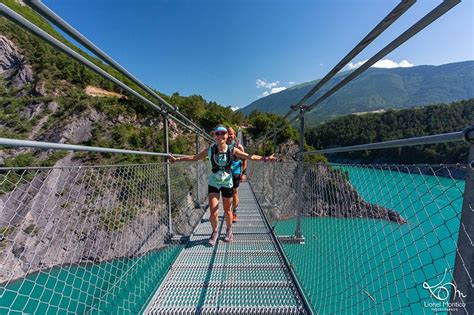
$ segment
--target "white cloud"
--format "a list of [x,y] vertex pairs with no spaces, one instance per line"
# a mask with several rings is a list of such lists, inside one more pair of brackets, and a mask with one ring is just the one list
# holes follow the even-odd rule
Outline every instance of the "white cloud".
[[231,107],[231,110],[234,111],[238,110],[240,108],[238,107]]
[[277,93],[286,89],[287,88],[282,86],[280,87],[276,87],[272,88],[269,90],[263,92],[261,96],[263,97],[267,96],[271,94]]
[[297,83],[293,81],[291,81],[287,83],[290,85],[293,85]]
[[277,87],[273,88],[270,90],[270,94],[272,94],[277,93],[286,89],[286,87],[280,86],[282,87]]
[[[263,79],[260,79],[256,80],[256,87],[265,89],[265,91],[259,96],[263,97],[267,96],[271,94],[277,93],[286,89],[288,87],[284,86],[280,86],[280,82],[278,80],[273,82],[267,82],[267,81]],[[294,82],[289,82],[290,85],[296,83]]]
[[404,67],[402,68],[409,67],[413,67],[414,65],[415,64],[411,64],[409,61],[405,60],[403,60],[399,63],[399,67]]
[[364,64],[367,60],[363,60],[365,61],[361,61],[356,63],[349,62],[349,65],[348,63],[347,67],[349,70],[355,69],[359,67]]
[[261,88],[270,89],[279,85],[281,83],[278,80],[273,82],[268,82],[264,79],[258,79],[256,82],[256,86],[257,88]]
[[[392,60],[388,59],[382,59],[377,62],[373,65],[370,67],[379,68],[388,68],[386,69],[401,67],[410,67],[414,66],[413,64],[406,60],[406,59],[401,61],[398,63]],[[368,61],[366,60],[354,63],[350,62],[346,67],[350,70],[355,69],[359,67]]]

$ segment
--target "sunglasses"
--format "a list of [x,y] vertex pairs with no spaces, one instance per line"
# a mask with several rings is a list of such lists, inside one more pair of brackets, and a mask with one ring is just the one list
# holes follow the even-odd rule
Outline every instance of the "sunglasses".
[[226,132],[215,132],[216,137],[217,136],[221,136],[226,134]]

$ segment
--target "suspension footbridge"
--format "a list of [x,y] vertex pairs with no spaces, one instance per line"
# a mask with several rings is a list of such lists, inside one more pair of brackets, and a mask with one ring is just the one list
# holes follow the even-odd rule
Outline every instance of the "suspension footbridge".
[[243,183],[240,189],[239,222],[233,226],[234,239],[231,243],[223,242],[223,219],[219,227],[220,237],[215,247],[208,246],[208,238],[212,232],[208,211],[199,225],[197,225],[187,244],[171,267],[169,272],[152,299],[145,312],[150,314],[191,313],[251,314],[259,313],[274,314],[305,314],[302,296],[294,284],[288,267],[272,236],[270,227],[266,222],[248,183]]
[[[219,222],[220,237],[215,247],[207,243],[211,231],[207,201],[207,178],[210,170],[207,162],[170,163],[168,122],[172,120],[196,137],[196,154],[202,141],[214,141],[206,132],[145,85],[39,1],[26,1],[33,9],[141,88],[140,92],[114,77],[3,4],[0,9],[3,16],[31,32],[136,97],[160,115],[163,123],[164,147],[162,153],[0,138],[0,147],[34,150],[55,150],[159,156],[165,160],[161,163],[116,165],[79,165],[71,164],[52,167],[0,167],[0,314],[110,314],[267,314],[432,313],[473,314],[474,310],[474,211],[474,126],[460,126],[457,132],[309,152],[304,150],[304,115],[386,55],[432,23],[460,2],[445,0],[309,106],[303,103],[414,4],[414,0],[403,0],[307,94],[284,117],[300,123],[299,152],[285,162],[250,163],[247,182],[242,183],[240,190],[239,221],[233,225],[234,241],[223,242],[223,216]],[[397,165],[318,163],[305,162],[304,156],[442,143],[465,142],[466,163],[453,165]],[[274,126],[257,144],[277,135],[282,126]]]

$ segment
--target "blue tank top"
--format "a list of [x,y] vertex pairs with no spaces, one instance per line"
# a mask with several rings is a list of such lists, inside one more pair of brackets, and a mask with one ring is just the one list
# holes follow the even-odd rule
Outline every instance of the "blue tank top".
[[[231,166],[231,170],[232,174],[236,174],[240,175],[241,173],[242,160],[239,159],[235,157],[233,162]],[[228,146],[231,147],[232,149],[237,146],[237,144],[234,139],[234,141]]]

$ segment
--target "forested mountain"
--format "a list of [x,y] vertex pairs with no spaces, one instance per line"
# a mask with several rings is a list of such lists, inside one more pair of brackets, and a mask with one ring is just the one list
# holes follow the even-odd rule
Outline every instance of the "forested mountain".
[[[328,119],[357,112],[364,112],[385,109],[401,109],[441,103],[447,103],[455,101],[469,99],[474,97],[474,61],[467,61],[437,66],[419,66],[407,68],[397,68],[391,69],[371,68],[325,101],[316,109],[306,116],[308,124],[315,124]],[[254,110],[279,114],[284,114],[289,110],[289,106],[295,103],[309,91],[319,80],[313,81],[294,86],[285,90],[259,99],[240,110],[247,115]],[[319,92],[306,102],[310,104],[346,76],[348,72],[342,72],[335,77]]]
[[[134,97],[126,94],[111,83],[6,19],[0,17],[0,137],[133,149],[149,150],[158,152],[163,150],[162,120],[160,116]],[[382,99],[388,104],[389,98],[401,107],[419,105],[424,101],[432,103],[444,98],[466,98],[473,94],[474,61],[437,66],[390,69],[370,69],[358,79],[332,97],[334,103],[328,103],[315,114],[334,113],[340,104],[353,104],[351,111],[361,111],[379,109],[378,104]],[[438,106],[410,111],[390,111],[381,115],[349,116],[327,123],[307,133],[307,143],[319,147],[327,147],[333,145],[347,145],[458,130],[472,121],[472,101],[447,106]],[[219,123],[234,125],[250,124],[246,132],[252,138],[260,137],[281,117],[257,111],[245,118],[242,112],[235,112],[214,102],[207,101],[198,95],[182,96],[176,93],[169,96],[159,93],[170,103],[179,107],[180,111],[209,131],[214,126]],[[67,153],[9,149],[0,151],[0,165],[14,166],[37,165],[53,165]],[[5,0],[6,4],[66,44],[73,46],[42,18],[29,8],[13,0]],[[194,136],[171,124],[171,151],[177,153],[190,153],[194,151]],[[153,157],[135,156],[116,156],[75,154],[72,158],[86,162],[88,158],[101,163],[153,161]],[[309,82],[259,100],[281,100],[286,97],[286,102],[300,97],[316,82]],[[447,161],[456,161],[463,157],[451,150],[452,156],[429,152],[423,155],[422,162],[446,157]],[[137,86],[100,61],[84,53],[80,53],[137,90]],[[297,131],[289,127],[277,139],[279,144],[294,143],[298,135]],[[340,137],[330,131],[339,130],[337,125],[353,126],[350,130],[344,129]],[[274,151],[270,142],[257,150],[268,153]],[[341,74],[332,80],[330,87],[341,79]],[[340,105],[338,114],[343,114],[347,110]],[[400,125],[417,121],[414,127]],[[417,102],[408,102],[404,100],[416,97]],[[421,117],[417,120],[406,118],[412,115]],[[370,97],[371,93],[378,93],[380,97]],[[364,156],[377,159],[381,156]],[[353,157],[361,158],[362,153]]]
[[[66,143],[163,152],[162,120],[159,114],[133,96],[127,94],[108,81],[5,18],[0,16],[0,137]],[[209,101],[198,95],[180,96],[177,92],[170,96],[164,95],[158,92],[168,102],[179,107],[180,111],[208,131],[218,123],[241,125],[245,119],[243,114]],[[53,165],[67,153],[37,152],[33,150],[10,150],[0,150],[0,165],[14,166],[37,165]],[[48,23],[30,8],[17,1],[7,0],[4,3],[71,47],[74,47]],[[175,153],[194,152],[194,136],[183,130],[176,124],[171,124],[171,151]],[[114,156],[75,154],[73,158],[82,160],[94,158],[96,162],[138,162],[151,161],[155,159],[151,157],[127,155]],[[111,68],[100,61],[75,48],[74,49],[136,90],[141,91],[138,87]]]
[[[318,149],[323,149],[407,138],[459,131],[470,125],[474,125],[474,99],[448,104],[442,104],[413,109],[399,110],[390,110],[384,113],[357,115],[349,115],[331,120],[307,131],[305,136],[308,143]],[[345,159],[367,162],[412,164],[417,163],[467,163],[468,145],[462,142],[433,145],[406,147],[382,150],[362,151],[340,154],[334,154],[329,156],[332,161],[341,161]]]

